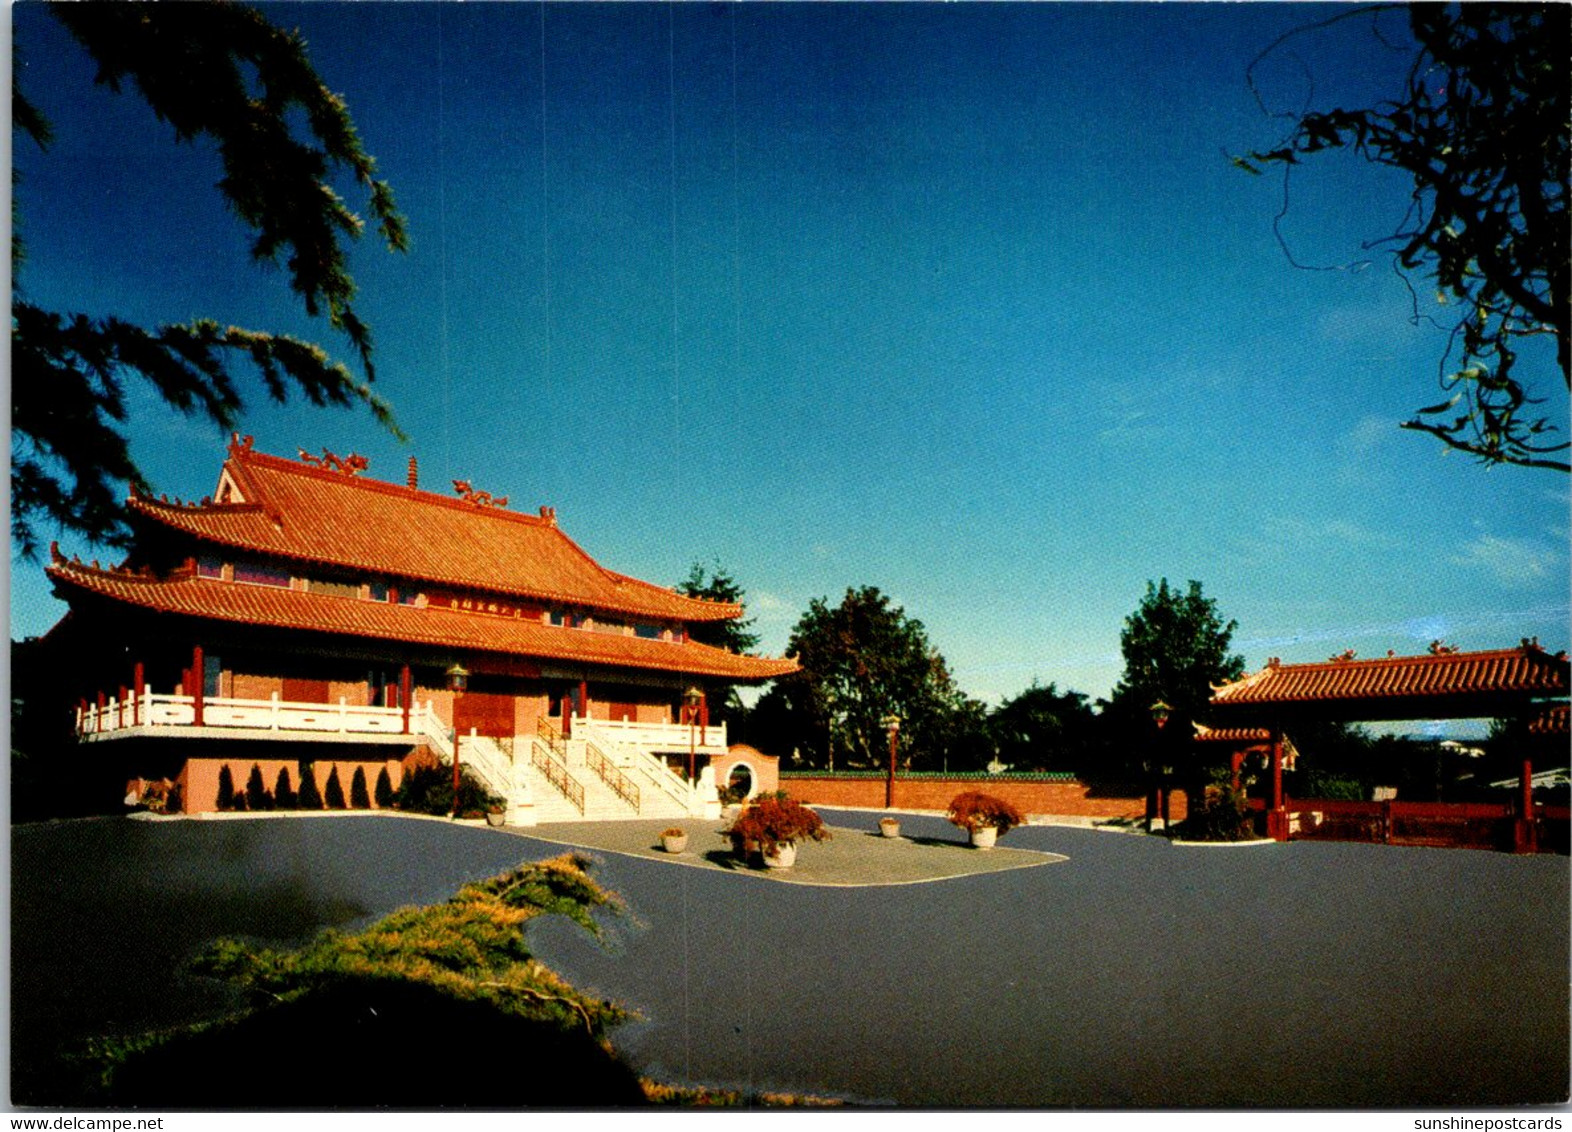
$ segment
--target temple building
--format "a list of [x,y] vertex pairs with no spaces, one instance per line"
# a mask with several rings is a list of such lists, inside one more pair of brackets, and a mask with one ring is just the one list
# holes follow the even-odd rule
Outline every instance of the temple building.
[[760,683],[796,670],[795,662],[734,654],[690,639],[691,627],[742,616],[741,606],[698,599],[603,568],[561,530],[550,507],[526,515],[459,480],[449,496],[419,489],[414,459],[404,485],[369,479],[363,457],[266,456],[238,436],[231,443],[213,496],[196,505],[132,496],[134,548],[122,566],[107,569],[54,555],[47,572],[70,611],[49,636],[69,651],[85,697],[77,711],[78,735],[96,747],[112,742],[131,775],[173,782],[185,813],[217,809],[223,777],[238,788],[255,771],[270,788],[281,772],[340,780],[341,789],[397,782],[414,758],[459,759],[507,802],[509,822],[703,814],[716,809],[716,780],[729,781],[734,756],[755,786],[768,785],[774,762],[749,751],[729,756],[724,725],[710,725],[707,703],[725,687]]

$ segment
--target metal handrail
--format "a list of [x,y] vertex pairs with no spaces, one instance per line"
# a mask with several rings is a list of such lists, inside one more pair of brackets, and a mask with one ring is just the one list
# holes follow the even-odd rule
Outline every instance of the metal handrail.
[[566,764],[566,742],[557,729],[552,725],[547,717],[537,717],[537,735],[547,746],[551,754],[560,762]]
[[550,783],[556,788],[583,814],[585,810],[584,788],[552,754],[550,748],[538,743],[532,744],[532,761],[534,766],[541,771]]
[[637,785],[625,775],[592,743],[586,741],[586,763],[623,801],[631,806],[635,812],[640,812],[640,793]]

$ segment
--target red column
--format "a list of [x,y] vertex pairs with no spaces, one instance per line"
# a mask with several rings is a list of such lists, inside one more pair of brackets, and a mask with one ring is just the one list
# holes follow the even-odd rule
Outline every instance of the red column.
[[191,672],[194,713],[194,726],[204,725],[204,705],[205,667],[203,651],[200,645],[193,647],[193,659]]
[[77,726],[78,734],[85,734],[87,729],[86,724],[86,717],[89,707],[87,699],[79,699]]
[[709,719],[707,693],[702,693],[698,707],[700,730],[700,745],[707,745],[707,730]]
[[1281,731],[1274,728],[1272,734],[1272,807],[1268,817],[1268,835],[1275,840],[1288,841],[1288,824],[1284,804],[1282,773],[1283,769],[1283,743]]
[[101,691],[97,693],[96,702],[97,710],[95,731],[102,732],[104,728],[104,718],[106,702],[104,693]]
[[1240,788],[1240,776],[1246,752],[1236,750],[1231,757],[1231,787],[1237,793]]
[[139,716],[141,704],[145,691],[145,672],[143,663],[139,661],[134,666],[133,686],[134,690],[133,712],[132,719],[134,727],[141,722]]
[[401,668],[399,692],[402,709],[402,721],[403,733],[410,733],[411,725],[412,676],[409,665],[405,663]]
[[562,734],[564,739],[571,738],[572,730],[572,697],[565,694],[562,698]]
[[1532,759],[1524,758],[1522,762],[1520,784],[1519,814],[1514,825],[1514,851],[1518,853],[1533,853],[1537,851],[1537,834],[1532,793]]
[[119,694],[117,704],[117,729],[123,729],[125,726],[125,708],[127,696],[127,688],[123,685],[118,688]]
[[897,731],[892,727],[889,731],[889,767],[887,779],[885,805],[886,809],[893,809],[895,776],[897,767]]
[[587,681],[581,680],[579,686],[579,692],[580,714],[586,719],[590,716],[588,692],[587,689]]

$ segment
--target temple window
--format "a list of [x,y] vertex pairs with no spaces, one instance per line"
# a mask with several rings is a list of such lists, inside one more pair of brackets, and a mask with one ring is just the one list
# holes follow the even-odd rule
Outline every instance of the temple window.
[[257,563],[237,562],[234,569],[234,580],[238,582],[287,588],[291,587],[291,574],[288,569]]
[[212,555],[199,556],[196,562],[196,572],[199,577],[218,579],[223,579],[223,564],[221,559]]
[[371,581],[368,586],[368,596],[370,600],[377,602],[388,602],[390,589],[386,582],[378,581]]
[[637,624],[635,627],[635,636],[644,639],[658,640],[663,638],[663,630],[661,626],[648,624]]

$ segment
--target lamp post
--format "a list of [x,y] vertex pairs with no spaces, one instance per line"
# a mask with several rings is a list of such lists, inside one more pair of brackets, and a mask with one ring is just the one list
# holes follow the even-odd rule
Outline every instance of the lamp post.
[[[1148,832],[1151,832],[1153,818],[1162,821],[1162,826],[1166,831],[1168,810],[1166,792],[1166,778],[1162,757],[1166,753],[1165,749],[1160,749],[1156,767],[1157,775],[1149,801],[1147,818]],[[1159,699],[1150,707],[1150,713],[1158,731],[1159,748],[1163,747],[1162,739],[1165,726],[1173,712],[1171,706]]]
[[459,698],[466,689],[469,672],[460,663],[456,663],[446,671],[449,689],[454,693],[453,781],[452,817],[457,818],[459,805],[460,769],[457,703]]
[[703,692],[697,686],[690,686],[686,691],[683,697],[690,727],[690,751],[687,770],[687,775],[690,782],[696,778],[696,758],[695,739],[699,706],[703,699]]
[[894,787],[896,768],[898,735],[901,719],[893,713],[885,717],[882,721],[887,730],[889,743],[889,766],[887,778],[885,805],[886,809],[892,809],[894,801]]

